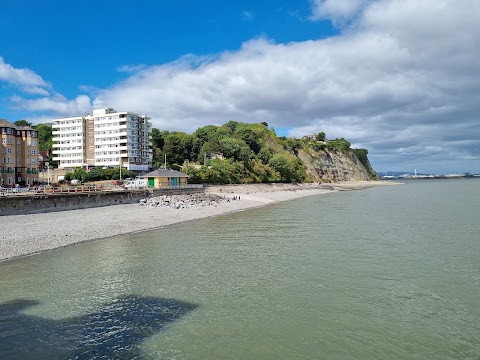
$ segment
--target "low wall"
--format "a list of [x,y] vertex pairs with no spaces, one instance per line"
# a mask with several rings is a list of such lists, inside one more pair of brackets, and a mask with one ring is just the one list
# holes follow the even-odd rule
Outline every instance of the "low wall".
[[120,204],[124,204],[137,203],[139,200],[151,195],[144,191],[122,191],[108,192],[103,192],[74,193],[54,194],[22,195],[0,197],[0,216],[26,214],[33,213],[61,211],[106,206]]

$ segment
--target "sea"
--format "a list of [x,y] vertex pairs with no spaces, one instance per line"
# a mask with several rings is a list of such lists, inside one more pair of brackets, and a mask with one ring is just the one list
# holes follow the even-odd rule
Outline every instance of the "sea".
[[[480,179],[456,179],[452,180],[418,180],[395,186],[385,186],[356,191],[347,191],[307,197],[258,208],[78,245],[18,259],[0,264],[0,359],[353,359],[480,359]],[[61,213],[48,214],[61,220]]]

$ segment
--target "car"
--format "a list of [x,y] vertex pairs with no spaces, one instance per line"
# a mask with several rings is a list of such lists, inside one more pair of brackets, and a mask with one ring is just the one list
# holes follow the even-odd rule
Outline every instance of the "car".
[[136,180],[131,180],[125,183],[123,186],[126,189],[143,189],[148,188],[148,183],[146,179],[134,179]]

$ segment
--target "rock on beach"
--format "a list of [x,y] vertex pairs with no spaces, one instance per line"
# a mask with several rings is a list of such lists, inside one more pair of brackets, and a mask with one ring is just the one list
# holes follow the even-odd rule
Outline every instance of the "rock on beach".
[[199,194],[173,195],[165,195],[149,198],[142,199],[137,205],[140,206],[145,206],[161,208],[166,208],[183,209],[195,207],[216,206],[221,204],[230,202],[237,199],[237,197],[229,198],[230,197],[214,194],[197,193]]

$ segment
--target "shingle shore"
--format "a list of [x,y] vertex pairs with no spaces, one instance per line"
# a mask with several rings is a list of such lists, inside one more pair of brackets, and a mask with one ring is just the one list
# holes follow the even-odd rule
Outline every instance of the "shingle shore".
[[[33,254],[92,240],[101,239],[129,233],[159,228],[176,223],[194,220],[265,205],[276,202],[285,201],[301,197],[328,193],[333,191],[311,184],[295,185],[283,184],[263,185],[237,185],[210,187],[205,190],[209,194],[216,194],[220,200],[206,206],[179,206],[180,208],[161,206],[139,206],[134,204],[122,205],[116,205],[94,208],[64,211],[60,212],[5,216],[0,217],[0,261]],[[375,186],[377,183],[368,182],[363,185],[358,183],[358,188]]]

